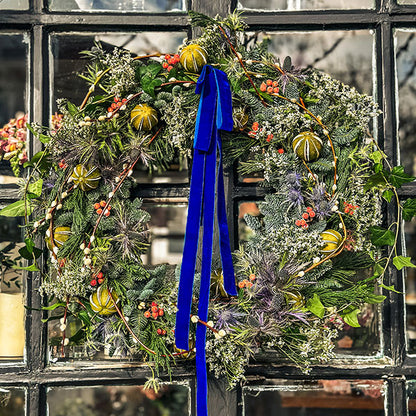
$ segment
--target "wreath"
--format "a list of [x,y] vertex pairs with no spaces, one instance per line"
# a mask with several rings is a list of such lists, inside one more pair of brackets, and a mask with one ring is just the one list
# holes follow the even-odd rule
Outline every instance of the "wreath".
[[[42,271],[41,293],[49,298],[45,309],[53,312],[45,321],[60,320],[61,337],[50,341],[59,347],[82,345],[87,355],[107,347],[110,355],[135,357],[170,370],[174,363],[194,358],[195,329],[201,325],[207,328],[206,357],[209,370],[217,377],[226,377],[231,388],[242,379],[250,358],[260,351],[273,351],[293,362],[304,372],[309,372],[313,364],[326,362],[334,357],[334,342],[344,326],[360,327],[358,317],[364,305],[381,303],[385,298],[381,289],[396,290],[383,284],[383,276],[388,267],[414,267],[409,258],[396,253],[402,218],[409,221],[416,213],[416,199],[399,200],[397,189],[404,183],[415,180],[399,166],[393,166],[370,134],[369,126],[381,112],[371,98],[317,70],[296,68],[288,57],[282,62],[268,52],[267,38],[247,49],[243,41],[246,26],[238,14],[213,19],[190,11],[192,25],[202,27],[202,35],[185,43],[177,53],[136,56],[122,49],[105,52],[99,44],[84,53],[91,61],[82,75],[89,91],[80,105],[59,99],[59,127],[48,130],[35,125],[27,126],[44,145],[44,149],[23,165],[31,170],[22,183],[23,198],[3,209],[0,215],[25,217],[26,240],[21,255],[31,261],[27,271]],[[233,255],[237,296],[226,295],[223,272],[214,258],[211,275],[208,320],[199,319],[197,306],[199,283],[194,285],[188,350],[176,349],[174,335],[180,267],[144,267],[141,257],[149,246],[149,216],[139,199],[131,196],[135,185],[131,175],[138,164],[152,172],[166,169],[172,161],[191,157],[199,98],[195,91],[201,69],[207,64],[226,73],[232,93],[232,130],[221,132],[225,164],[236,164],[240,173],[260,175],[266,194],[257,214],[244,216],[252,234]],[[37,260],[42,252],[34,241],[44,240],[51,256],[42,269]],[[394,222],[385,222],[382,205],[392,205],[398,211]]]

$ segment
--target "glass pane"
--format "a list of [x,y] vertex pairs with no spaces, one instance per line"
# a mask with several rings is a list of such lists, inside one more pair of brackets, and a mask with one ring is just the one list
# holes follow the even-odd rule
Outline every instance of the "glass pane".
[[412,380],[413,381],[408,381],[407,386],[408,406],[408,415],[411,416],[416,416],[416,381]]
[[0,10],[26,10],[29,8],[29,4],[28,0],[2,0],[0,3]]
[[69,388],[57,387],[48,390],[48,404],[49,416],[72,416],[76,415],[95,416],[107,416],[111,415],[124,416],[184,416],[189,415],[189,401],[190,391],[189,386],[177,384],[163,384],[158,392],[152,389],[146,390],[141,386],[116,386]]
[[[0,324],[0,360],[22,360],[24,352],[25,335],[24,328],[24,301],[22,289],[23,285],[23,274],[21,270],[17,271],[12,268],[15,264],[21,264],[20,257],[18,250],[25,244],[17,242],[21,241],[21,231],[20,227],[21,223],[20,219],[0,216]],[[14,320],[9,319],[12,315]]]
[[4,387],[0,387],[0,416],[25,416],[25,392],[23,389]]
[[324,31],[304,33],[286,33],[268,32],[266,36],[270,36],[271,42],[269,50],[283,62],[285,56],[291,56],[293,65],[301,67],[313,67],[328,73],[335,78],[356,88],[359,92],[371,95],[373,91],[373,33],[366,30],[353,30],[351,31]]
[[[406,312],[407,326],[408,346],[409,352],[416,353],[416,273],[414,268],[407,268],[406,273]],[[405,229],[406,255],[411,257],[413,261],[416,257],[416,222],[414,218],[411,222],[405,222]]]
[[397,0],[398,4],[412,5],[416,5],[416,0]]
[[[18,34],[0,34],[0,59],[1,63],[0,68],[0,185],[8,185],[15,184],[17,180],[13,172],[18,175],[21,170],[21,166],[26,158],[25,142],[26,140],[26,129],[24,128],[26,121],[25,115],[26,107],[26,68],[27,40],[26,35]],[[2,7],[3,2],[0,2],[0,10]]]
[[416,112],[414,104],[416,101],[416,76],[415,72],[416,46],[416,33],[408,31],[396,31],[397,47],[396,51],[397,69],[397,82],[399,93],[399,129],[400,151],[401,163],[409,174],[416,175]]
[[151,265],[155,265],[163,263],[173,264],[179,264],[182,259],[182,254],[185,232],[187,216],[187,205],[184,203],[177,205],[149,204],[145,202],[143,207],[151,216],[150,224],[151,242],[147,252],[143,257],[144,264]]
[[290,10],[288,11],[310,9],[314,10],[333,9],[366,9],[374,7],[374,0],[239,0],[238,4],[238,8],[251,9],[274,10]]
[[384,416],[384,383],[380,380],[320,380],[303,383],[279,380],[270,380],[266,385],[243,388],[245,416],[281,415],[290,416],[334,416]]
[[[95,42],[100,42],[104,50],[110,52],[116,47],[130,51],[134,55],[140,56],[157,52],[168,53],[175,53],[186,36],[186,32],[143,32],[138,34],[89,34],[53,35],[52,40],[52,48],[54,67],[52,107],[52,114],[57,111],[56,100],[60,98],[65,98],[77,105],[81,104],[88,91],[88,87],[85,81],[78,76],[85,68],[87,61],[80,52],[91,49]],[[145,166],[136,165],[134,176],[139,183],[189,183],[187,160],[175,155],[173,161],[166,171],[149,173]],[[97,87],[97,94],[102,93]]]
[[185,0],[118,0],[114,1],[110,0],[49,0],[49,6],[51,10],[68,11],[106,11],[129,12],[154,12],[177,11],[185,11]]

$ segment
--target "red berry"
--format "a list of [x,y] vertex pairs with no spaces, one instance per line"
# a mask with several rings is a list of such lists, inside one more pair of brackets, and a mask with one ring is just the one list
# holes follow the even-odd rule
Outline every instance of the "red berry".
[[110,210],[111,210],[112,206],[111,208],[111,205],[108,205],[107,209]]
[[316,214],[315,213],[314,211],[309,211],[309,214],[310,218],[314,218]]
[[278,153],[281,154],[285,153],[284,152],[284,149],[280,148],[279,150],[278,148]]
[[244,281],[240,281],[238,284],[239,288],[244,288],[245,286],[245,285]]
[[272,84],[272,80],[268,79],[266,82],[267,86],[271,86]]
[[171,55],[167,54],[166,53],[165,58],[167,60],[171,58]]
[[278,94],[280,90],[279,91],[279,87],[274,87],[273,90],[274,93]]
[[273,81],[272,86],[274,87],[278,87],[278,82],[277,81]]
[[116,104],[118,109],[119,108],[123,105],[121,102],[117,102]]
[[158,313],[157,312],[153,312],[152,315],[153,318],[156,319],[158,318]]
[[150,318],[151,315],[150,311],[148,311],[144,312],[145,319],[146,318]]
[[92,281],[91,279],[90,285],[94,287],[95,286],[97,285],[97,282],[94,278]]
[[301,220],[296,220],[295,223],[296,226],[301,226]]
[[267,87],[267,92],[269,93],[273,93],[273,87]]
[[106,205],[106,201],[102,200],[100,202],[100,206],[104,208]]
[[158,312],[158,307],[157,306],[153,306],[152,305],[151,310],[153,313]]
[[349,207],[347,206],[344,210],[345,213],[349,213],[350,211]]
[[180,60],[180,55],[179,54],[175,54],[174,57],[176,60]]
[[166,330],[162,330],[162,335],[166,335],[167,333],[167,331]]
[[112,109],[116,109],[117,108],[117,104],[116,103],[112,103],[111,106]]
[[158,306],[156,302],[152,302],[151,305],[152,306]]
[[110,213],[107,209],[104,213],[104,216],[107,217],[111,214]]
[[307,213],[303,213],[302,216],[305,220],[309,218],[309,214]]
[[100,272],[97,274],[97,278],[100,279],[104,278],[103,277],[103,273],[101,272]]
[[100,208],[100,204],[99,203],[95,203],[94,205],[94,209],[96,209],[96,210]]
[[252,128],[253,131],[258,131],[259,127],[258,123],[253,123]]
[[273,138],[273,134],[269,134],[267,137],[267,141],[270,142]]
[[306,211],[308,212],[312,211],[312,209],[309,205],[309,207],[306,207]]
[[173,68],[172,64],[171,66],[170,64],[167,69],[168,72],[170,72]]
[[303,219],[301,220],[300,221],[300,225],[302,226],[306,225],[306,221]]
[[308,224],[306,224],[302,225],[303,230],[304,229],[307,229],[308,228]]
[[159,316],[163,316],[164,314],[164,310],[163,309],[159,309],[158,314]]
[[114,103],[115,101],[116,103],[120,101],[120,98],[116,96],[114,99]]
[[168,60],[168,64],[172,65],[175,64],[175,59],[171,58],[169,59]]
[[112,107],[110,107],[106,110],[111,113],[113,111]]
[[169,64],[167,62],[163,62],[162,65],[162,66],[164,69],[168,68]]
[[98,284],[100,284],[101,285],[104,281],[104,279],[98,279]]
[[157,330],[157,334],[160,335],[162,335],[162,331],[163,332],[161,328],[158,328]]
[[99,209],[97,209],[96,212],[98,215],[101,215],[103,211],[101,208]]
[[124,97],[122,100],[122,103],[126,103],[127,101],[126,97],[125,99]]
[[267,89],[267,85],[263,82],[260,87],[260,91],[265,92]]

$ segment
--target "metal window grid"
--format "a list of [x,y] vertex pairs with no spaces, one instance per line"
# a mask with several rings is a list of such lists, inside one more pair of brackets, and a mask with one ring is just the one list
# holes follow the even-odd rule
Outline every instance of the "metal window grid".
[[[363,10],[338,10],[278,12],[266,11],[246,11],[244,15],[250,28],[257,30],[294,31],[337,29],[371,29],[375,31],[376,74],[376,96],[383,114],[378,127],[378,135],[381,146],[394,162],[398,163],[398,123],[394,39],[394,30],[402,28],[416,29],[416,6],[399,5],[396,0],[375,0],[374,8]],[[47,0],[31,0],[29,11],[0,11],[0,32],[19,31],[30,33],[28,84],[29,97],[28,107],[31,120],[46,125],[49,117],[50,99],[49,83],[50,79],[49,46],[50,33],[68,32],[121,31],[187,31],[192,34],[185,13],[141,13],[123,14],[115,12],[108,13],[58,12],[48,11]],[[93,362],[85,362],[78,366],[49,366],[47,362],[47,339],[46,326],[41,323],[42,313],[38,311],[42,301],[36,290],[39,286],[39,277],[35,274],[28,274],[26,287],[28,307],[36,308],[27,310],[26,325],[26,362],[17,364],[5,363],[0,365],[0,385],[27,388],[26,414],[30,416],[46,415],[47,387],[52,386],[77,386],[123,384],[137,384],[150,375],[149,369],[139,363],[134,364],[114,363],[98,366]],[[261,362],[251,365],[247,373],[249,383],[255,383],[255,379],[270,378],[309,380],[314,378],[345,379],[384,379],[387,385],[386,401],[386,416],[405,415],[407,411],[406,381],[416,377],[416,357],[406,353],[405,322],[405,306],[403,294],[388,292],[382,311],[382,349],[385,359],[351,359],[347,365],[333,365],[315,368],[310,375],[303,375],[294,367]],[[234,246],[238,237],[236,220],[239,201],[260,199],[263,195],[262,189],[256,186],[238,183],[235,171],[231,169],[226,174],[227,207]],[[224,393],[223,383],[211,381],[210,386],[209,406],[213,415],[242,415],[242,389]],[[236,7],[238,0],[187,0],[187,8],[212,15],[219,14],[225,15]],[[144,198],[188,197],[188,185],[145,185],[137,194]],[[185,367],[180,367],[174,371],[174,380],[189,380],[192,386],[191,395],[194,404],[194,373]],[[398,291],[404,292],[403,274],[396,272],[390,272],[387,284],[394,284]],[[14,190],[0,188],[0,202],[7,203],[18,197]],[[416,197],[416,182],[403,187],[400,197]],[[31,154],[39,150],[40,144],[31,142]],[[394,212],[387,212],[387,216],[394,216]],[[191,414],[195,412],[193,404]]]

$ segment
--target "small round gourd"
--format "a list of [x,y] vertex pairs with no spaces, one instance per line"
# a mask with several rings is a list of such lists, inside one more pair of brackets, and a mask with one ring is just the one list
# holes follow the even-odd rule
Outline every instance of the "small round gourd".
[[[100,286],[97,291],[90,295],[90,303],[92,310],[100,315],[109,315],[114,314],[117,310],[115,304],[111,298],[110,293],[108,289],[102,286]],[[115,302],[118,303],[119,300],[117,295],[114,293],[111,294]]]
[[153,108],[146,104],[140,104],[135,106],[131,113],[131,121],[134,127],[138,130],[145,131],[149,131],[153,129],[158,123],[157,111]]
[[200,46],[196,44],[192,44],[183,48],[180,54],[180,62],[182,66],[186,71],[194,73],[200,73],[203,67],[203,66],[207,64],[207,52]]
[[334,252],[339,248],[341,244],[343,239],[341,235],[338,231],[332,229],[328,229],[321,233],[320,235],[325,245],[320,251],[324,254],[330,254]]
[[307,162],[315,161],[319,157],[322,147],[322,141],[314,132],[306,131],[302,132],[295,137],[292,143],[293,150],[297,155],[298,157]]
[[[61,227],[56,227],[54,231],[53,236],[54,245],[59,248],[63,246],[66,241],[68,240],[72,233],[70,227],[64,226],[59,226]],[[54,249],[53,248],[51,243],[51,239],[49,236],[47,239],[46,237],[46,242],[49,249],[50,250]]]
[[79,163],[74,169],[71,177],[73,181],[81,190],[85,191],[89,191],[97,188],[99,184],[101,178],[101,174],[97,167],[91,166],[86,166]]

